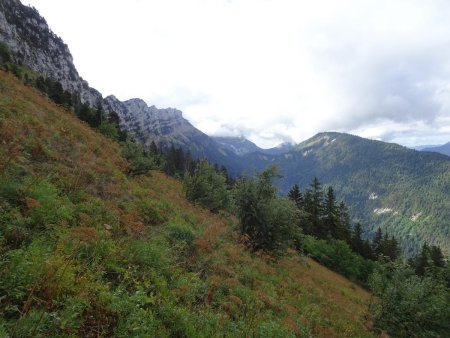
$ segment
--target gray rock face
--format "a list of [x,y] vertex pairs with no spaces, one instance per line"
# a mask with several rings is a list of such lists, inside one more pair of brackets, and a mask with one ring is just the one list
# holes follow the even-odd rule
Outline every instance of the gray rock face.
[[73,94],[79,94],[82,102],[94,107],[102,98],[102,96],[96,89],[90,88],[87,82],[80,77],[73,63],[73,59],[68,47],[58,36],[51,31],[44,18],[33,8],[22,5],[19,0],[0,0],[0,42],[4,43],[14,54],[15,61],[24,64],[36,72],[44,76],[60,82],[63,88]]
[[122,102],[113,96],[108,96],[104,101],[104,110],[108,113],[116,112],[119,117],[121,127],[131,133],[135,139],[143,144],[148,145],[154,141],[165,149],[172,144],[190,149],[197,146],[193,140],[196,139],[206,141],[210,138],[190,124],[188,120],[184,119],[181,111],[171,108],[159,109],[154,106],[148,106],[142,99],[132,99]]

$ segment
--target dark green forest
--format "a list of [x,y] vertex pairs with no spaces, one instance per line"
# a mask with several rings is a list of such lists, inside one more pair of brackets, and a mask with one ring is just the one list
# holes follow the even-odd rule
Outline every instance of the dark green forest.
[[274,156],[264,155],[256,153],[245,155],[242,160],[250,164],[257,170],[262,170],[272,163],[276,163],[284,179],[276,182],[282,192],[286,194],[295,183],[304,189],[316,175],[326,186],[332,186],[337,196],[345,202],[349,209],[352,221],[362,225],[366,237],[372,239],[379,228],[398,239],[405,255],[413,255],[418,253],[423,242],[428,242],[441,247],[446,254],[450,254],[450,198],[450,158],[440,154],[414,151],[401,146],[340,133],[322,133],[298,145],[295,149],[285,154]]

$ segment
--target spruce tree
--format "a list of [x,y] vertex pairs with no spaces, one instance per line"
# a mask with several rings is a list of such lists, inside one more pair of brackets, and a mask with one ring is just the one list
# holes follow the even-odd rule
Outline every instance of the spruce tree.
[[362,228],[360,223],[357,223],[354,228],[353,231],[351,241],[351,246],[354,251],[359,254],[363,255],[363,249],[364,243],[362,239]]
[[384,254],[383,253],[383,234],[381,228],[378,228],[378,229],[372,242],[372,247],[373,253],[377,259],[380,255]]
[[336,200],[333,188],[329,186],[327,192],[323,206],[323,210],[324,214],[323,223],[321,230],[321,238],[327,238],[331,237],[332,238],[339,239],[339,224],[338,209],[336,205]]
[[415,270],[416,274],[420,276],[424,276],[428,268],[432,265],[432,261],[431,257],[430,248],[426,242],[422,245],[422,246],[420,254],[417,256],[415,264]]
[[336,238],[343,240],[350,244],[351,238],[351,230],[350,217],[349,212],[347,207],[343,201],[341,201],[339,205],[338,212],[338,222],[337,227]]
[[299,187],[298,184],[295,184],[291,189],[288,194],[288,198],[294,202],[294,203],[298,209],[302,209],[303,205],[303,197]]
[[309,188],[306,192],[304,202],[305,207],[305,211],[310,214],[311,228],[310,230],[312,235],[321,238],[323,233],[322,225],[323,207],[323,191],[320,183],[317,177],[314,177],[312,182]]
[[434,266],[438,267],[439,268],[444,268],[445,266],[445,261],[444,256],[439,246],[431,246],[430,251],[430,257],[433,262]]

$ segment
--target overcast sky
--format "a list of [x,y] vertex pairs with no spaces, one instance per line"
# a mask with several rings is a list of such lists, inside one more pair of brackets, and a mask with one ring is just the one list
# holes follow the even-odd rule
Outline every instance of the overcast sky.
[[340,131],[407,145],[438,144],[450,142],[450,1],[440,0],[135,0],[21,0],[25,4],[33,5],[44,16],[54,32],[68,44],[80,75],[105,96],[113,94],[122,100],[138,97],[157,107],[174,107],[183,111],[184,116],[199,129],[210,135],[243,135],[263,147],[270,147],[284,141],[299,142],[321,131]]

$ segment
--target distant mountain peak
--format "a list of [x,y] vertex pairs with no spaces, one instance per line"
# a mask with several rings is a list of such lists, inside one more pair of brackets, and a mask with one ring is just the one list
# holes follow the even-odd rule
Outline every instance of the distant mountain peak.
[[450,142],[447,143],[440,146],[437,146],[425,148],[420,151],[423,151],[434,152],[450,156]]
[[241,155],[262,150],[255,144],[244,137],[245,136],[239,135],[241,136],[216,136],[212,137],[216,142],[226,149],[227,149],[237,155]]

